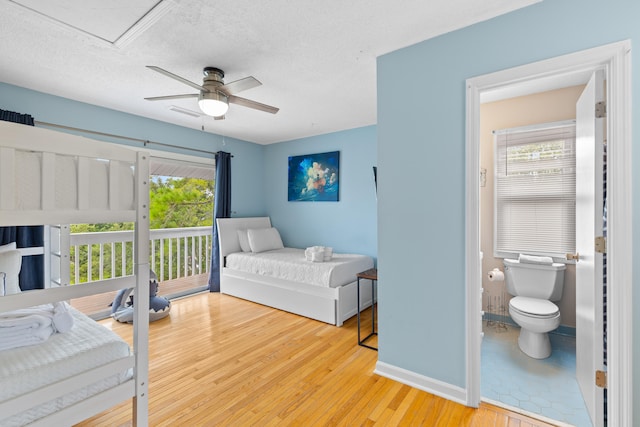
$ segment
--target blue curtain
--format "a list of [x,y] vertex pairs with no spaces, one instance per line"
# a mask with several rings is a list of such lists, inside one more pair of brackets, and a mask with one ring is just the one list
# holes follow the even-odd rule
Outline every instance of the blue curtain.
[[231,214],[231,153],[219,152],[215,155],[216,175],[213,216],[212,247],[209,287],[210,292],[220,292],[220,276],[221,262],[219,250],[218,233],[216,222],[216,218],[229,218]]
[[[18,248],[37,247],[42,247],[44,243],[43,238],[43,226],[22,226],[18,227],[0,227],[0,245],[15,242]],[[44,289],[44,255],[31,255],[23,258],[21,270],[19,276],[19,282],[22,290],[40,289]],[[23,124],[33,126],[35,121],[31,115],[13,112],[0,109],[0,120]]]

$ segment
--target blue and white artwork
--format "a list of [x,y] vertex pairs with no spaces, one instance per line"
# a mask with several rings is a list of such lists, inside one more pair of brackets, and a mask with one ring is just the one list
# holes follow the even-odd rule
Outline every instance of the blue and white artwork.
[[339,151],[333,152],[321,153],[289,157],[288,170],[288,201],[339,201]]

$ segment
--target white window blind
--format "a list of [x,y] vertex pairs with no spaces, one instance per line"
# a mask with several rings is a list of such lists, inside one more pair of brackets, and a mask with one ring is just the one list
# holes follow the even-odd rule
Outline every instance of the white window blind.
[[495,144],[495,199],[494,222],[494,246],[497,257],[520,253],[564,257],[566,253],[575,251],[575,122],[552,123],[522,128],[507,129],[494,132]]

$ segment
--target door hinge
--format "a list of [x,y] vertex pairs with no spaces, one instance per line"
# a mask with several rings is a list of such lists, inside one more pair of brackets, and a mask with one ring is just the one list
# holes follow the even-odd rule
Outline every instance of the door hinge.
[[606,238],[603,236],[597,236],[595,239],[595,251],[598,253],[606,253]]
[[607,375],[605,371],[597,370],[596,369],[595,378],[595,382],[596,386],[602,388],[606,388],[607,386]]
[[604,101],[600,101],[602,102],[597,102],[595,105],[595,117],[598,118],[602,118],[606,117],[606,102]]

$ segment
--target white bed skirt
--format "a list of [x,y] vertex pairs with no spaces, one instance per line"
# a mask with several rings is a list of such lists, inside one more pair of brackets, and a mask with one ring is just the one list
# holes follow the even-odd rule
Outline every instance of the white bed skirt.
[[[352,282],[346,285],[333,288],[316,286],[265,276],[231,270],[224,267],[221,274],[221,293],[234,296],[338,326],[342,326],[343,322],[356,314],[357,282]],[[362,310],[371,305],[371,281],[362,278],[360,285],[360,306]]]

